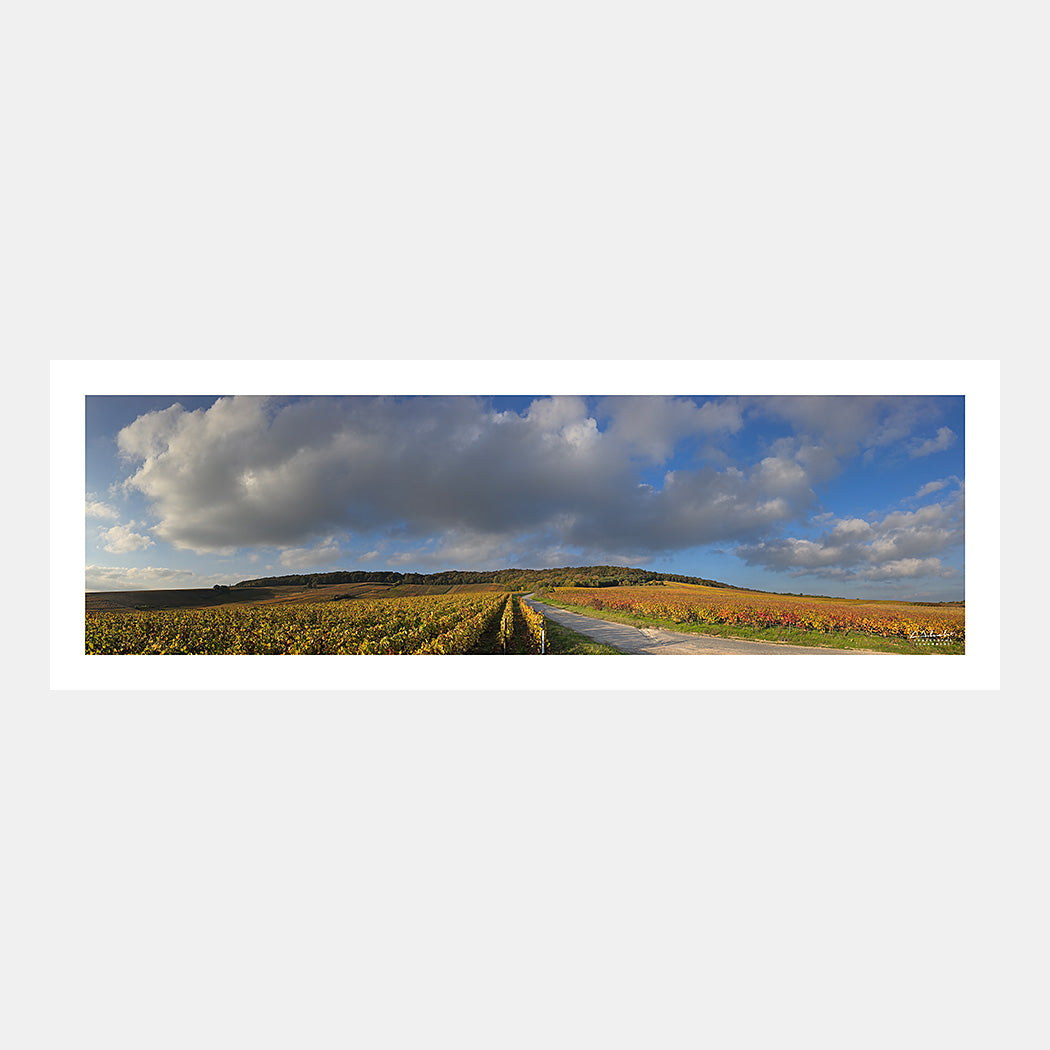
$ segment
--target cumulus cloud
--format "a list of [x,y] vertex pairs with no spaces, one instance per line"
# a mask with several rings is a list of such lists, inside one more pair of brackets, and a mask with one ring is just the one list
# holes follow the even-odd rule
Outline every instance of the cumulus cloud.
[[112,553],[124,553],[144,549],[153,546],[154,542],[150,537],[134,531],[133,525],[118,525],[108,528],[99,528],[99,542],[103,549]]
[[915,457],[922,457],[945,450],[953,445],[956,440],[956,435],[949,427],[945,426],[938,429],[935,437],[913,443],[910,448],[910,456]]
[[306,553],[332,529],[397,530],[405,540],[447,534],[447,550],[466,556],[503,548],[525,533],[549,547],[648,553],[758,533],[777,520],[787,520],[812,502],[812,467],[803,448],[779,450],[755,463],[721,468],[708,464],[666,475],[663,486],[638,487],[638,463],[661,462],[683,435],[734,431],[740,426],[741,410],[735,402],[663,398],[604,399],[592,414],[582,397],[537,398],[524,413],[494,412],[476,398],[328,398],[282,404],[260,397],[233,397],[190,413],[176,406],[141,417],[118,434],[119,450],[136,469],[125,485],[144,494],[158,520],[152,534],[183,549],[229,553],[238,547],[265,545]]
[[736,433],[743,424],[741,406],[733,399],[706,401],[698,405],[692,398],[662,397],[614,396],[603,398],[596,408],[596,415],[611,419],[610,437],[642,457],[658,463],[670,456],[677,442],[684,438],[721,432]]
[[965,482],[955,474],[948,477],[930,481],[921,486],[909,500],[916,501],[954,486],[960,493],[965,489]]
[[[937,412],[922,398],[731,398],[558,396],[537,398],[521,411],[495,411],[485,399],[470,397],[332,397],[293,399],[226,397],[193,412],[177,405],[141,416],[117,435],[118,448],[130,471],[125,487],[144,496],[155,521],[149,536],[200,553],[267,547],[283,572],[343,565],[349,556],[335,536],[367,534],[369,550],[353,560],[382,559],[388,565],[500,567],[508,564],[643,563],[660,554],[718,543],[741,543],[742,555],[787,571],[909,571],[935,552],[921,549],[922,521],[906,525],[827,518],[824,537],[771,540],[820,511],[816,488],[839,474],[846,459],[889,446],[905,449],[912,433],[931,433]],[[751,418],[777,421],[745,454],[733,451],[733,441]],[[122,525],[108,543],[149,543],[151,539]],[[683,447],[689,456],[671,459]]]
[[314,570],[326,566],[334,566],[339,562],[342,552],[334,537],[330,536],[323,541],[310,548],[293,548],[282,551],[277,559],[282,567],[291,570]]
[[950,479],[937,479],[929,482],[920,487],[914,495],[913,499],[920,499],[926,496],[942,490],[950,484]]
[[87,494],[85,500],[85,514],[86,518],[97,520],[106,520],[115,521],[119,519],[119,513],[115,508],[101,500],[96,496],[92,494]]
[[897,559],[872,568],[866,574],[866,579],[877,580],[937,576],[949,577],[955,575],[955,571],[944,567],[939,559],[934,557],[926,558],[907,558]]
[[870,396],[864,395],[822,396],[772,395],[743,399],[743,403],[750,413],[781,419],[789,423],[797,436],[809,438],[814,446],[836,456],[872,451],[894,445],[909,438],[918,427],[933,420],[938,410],[929,398],[918,396]]
[[874,522],[856,518],[834,519],[832,526],[814,539],[792,537],[739,546],[734,552],[748,564],[800,576],[877,581],[905,577],[954,575],[954,570],[944,566],[941,558],[964,541],[964,511],[963,496],[961,488],[949,501],[931,504],[914,511],[889,513]]
[[514,563],[518,547],[512,536],[484,533],[466,528],[457,528],[424,542],[417,547],[393,553],[386,560],[392,567],[416,565],[435,568],[451,565],[462,565],[480,568],[493,568]]

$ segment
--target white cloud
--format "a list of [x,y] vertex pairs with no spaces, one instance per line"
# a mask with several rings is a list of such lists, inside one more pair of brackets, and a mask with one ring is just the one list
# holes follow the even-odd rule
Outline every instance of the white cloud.
[[244,577],[227,574],[200,575],[190,570],[176,569],[161,567],[120,567],[87,565],[85,575],[85,590],[90,591],[138,590],[211,587],[217,584],[233,584]]
[[953,475],[949,477],[930,481],[922,486],[916,492],[913,499],[920,499],[926,496],[942,490],[952,484],[961,485],[960,479]]
[[[125,486],[144,494],[156,521],[149,535],[187,550],[229,553],[252,546],[278,548],[283,569],[311,569],[345,560],[346,552],[324,537],[350,530],[372,536],[370,559],[394,539],[399,551],[389,562],[477,565],[478,560],[537,560],[541,552],[582,552],[587,563],[597,563],[600,551],[611,561],[730,541],[754,544],[818,509],[815,487],[837,474],[844,458],[932,424],[922,398],[714,398],[700,404],[689,398],[639,397],[591,399],[564,396],[537,398],[522,412],[493,412],[482,399],[471,397],[270,399],[259,397],[220,398],[210,408],[187,412],[179,406],[144,415],[120,432],[117,445],[135,470]],[[713,455],[667,469],[662,484],[655,479],[680,441],[692,437],[704,450],[729,440],[750,413],[787,420],[796,431],[746,460]],[[640,485],[641,469],[654,471],[653,478]]]
[[100,500],[92,494],[88,494],[85,499],[85,514],[86,518],[97,520],[108,520],[115,521],[119,519],[119,512],[112,506]]
[[277,558],[281,566],[290,570],[315,570],[323,566],[336,566],[343,553],[333,537],[329,537],[311,548],[299,548],[283,550]]
[[955,575],[954,570],[944,568],[940,560],[934,557],[926,558],[906,558],[893,560],[871,569],[866,573],[866,578],[873,580],[908,578],[927,576],[950,576]]
[[922,457],[945,450],[953,445],[956,439],[955,433],[947,426],[939,428],[935,437],[914,443],[910,449],[910,456],[915,457]]
[[964,511],[963,494],[961,488],[947,502],[930,504],[914,511],[890,513],[870,522],[855,518],[834,520],[832,526],[815,539],[788,538],[741,546],[734,552],[749,565],[759,565],[771,570],[789,572],[793,575],[874,581],[917,576],[952,576],[955,571],[944,566],[941,558],[964,542]]
[[132,525],[118,525],[99,529],[99,543],[106,552],[117,553],[125,553],[145,549],[153,545],[154,541],[150,537],[134,531]]
[[187,415],[180,404],[176,403],[166,409],[147,413],[137,418],[133,424],[120,431],[117,437],[117,447],[123,459],[130,461],[149,460],[163,453],[170,445]]
[[[546,546],[585,546],[593,550],[658,550],[747,534],[811,501],[806,466],[788,453],[769,457],[757,468],[679,470],[676,484],[658,492],[638,489],[635,461],[667,454],[682,433],[737,429],[741,410],[733,403],[663,398],[606,399],[601,404],[604,431],[581,397],[536,398],[525,413],[491,413],[478,398],[385,398],[326,398],[282,404],[265,398],[222,398],[208,409],[188,413],[177,406],[141,417],[119,433],[118,446],[138,467],[125,484],[145,494],[158,521],[151,534],[180,548],[224,553],[254,545],[287,548],[282,564],[323,562],[325,556],[304,543],[327,528],[361,531],[401,529],[404,539],[448,533],[450,554],[457,551],[454,536],[474,536],[462,553],[505,543],[509,536],[530,533]],[[567,504],[577,509],[571,520],[558,517]]]
[[515,545],[511,536],[495,535],[468,529],[454,529],[414,549],[397,552],[386,559],[386,563],[391,566],[416,564],[429,567],[451,567],[467,569],[499,568],[513,561]]

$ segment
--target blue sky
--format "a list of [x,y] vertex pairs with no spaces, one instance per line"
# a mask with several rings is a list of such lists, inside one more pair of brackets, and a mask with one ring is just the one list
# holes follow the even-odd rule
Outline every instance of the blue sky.
[[964,398],[960,396],[711,396],[342,397],[330,396],[87,396],[86,401],[85,549],[87,590],[209,586],[266,575],[350,569],[417,571],[620,564],[698,576],[766,590],[950,601],[964,597]]

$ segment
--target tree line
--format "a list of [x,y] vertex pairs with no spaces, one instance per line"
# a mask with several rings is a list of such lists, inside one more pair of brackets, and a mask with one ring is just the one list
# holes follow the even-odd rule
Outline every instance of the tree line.
[[559,586],[596,587],[657,585],[666,582],[691,583],[734,589],[731,585],[698,577],[619,566],[580,566],[542,569],[509,568],[497,570],[448,570],[429,574],[388,571],[344,570],[320,573],[293,574],[247,580],[234,584],[235,588],[286,586],[315,587],[336,584],[371,583],[406,585],[450,586],[469,584],[500,584],[511,590]]

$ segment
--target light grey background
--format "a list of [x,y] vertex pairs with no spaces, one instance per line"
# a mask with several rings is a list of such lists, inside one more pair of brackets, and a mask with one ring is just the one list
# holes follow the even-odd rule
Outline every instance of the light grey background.
[[[0,1028],[11,1046],[208,1047],[622,1046],[1027,1047],[1046,1043],[1033,947],[1045,942],[1043,711],[1012,658],[1002,693],[707,694],[644,694],[48,694],[45,649],[34,632],[3,710],[10,1003]],[[45,359],[538,359],[537,387],[561,358],[612,359],[1003,359],[1011,428],[1026,419],[1019,371],[1035,346],[1032,229],[1045,219],[1034,147],[1035,39],[1022,6],[995,17],[914,3],[869,19],[861,12],[677,9],[398,10],[402,15],[218,5],[125,17],[116,8],[24,17],[13,79],[25,89],[15,115],[8,323],[43,395]],[[31,432],[42,455],[12,469],[35,487],[30,544],[44,560],[41,398],[8,420],[10,448]]]

